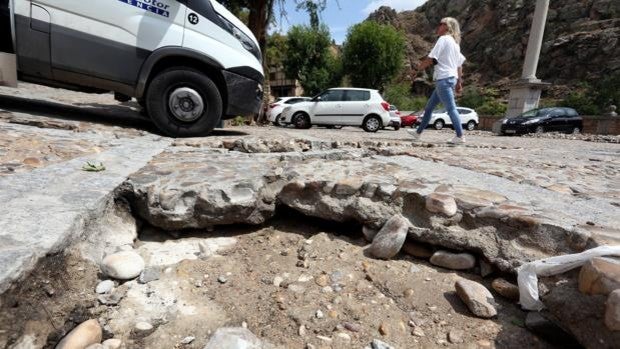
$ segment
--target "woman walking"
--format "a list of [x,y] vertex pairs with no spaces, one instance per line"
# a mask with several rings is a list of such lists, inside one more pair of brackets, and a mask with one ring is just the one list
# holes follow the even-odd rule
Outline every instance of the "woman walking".
[[446,109],[456,133],[455,137],[447,143],[454,144],[461,144],[465,142],[460,117],[456,108],[455,97],[455,90],[458,95],[462,89],[462,65],[466,58],[460,53],[460,27],[458,21],[451,17],[446,17],[441,20],[437,30],[438,39],[434,47],[427,57],[423,58],[417,66],[416,71],[423,70],[434,64],[434,72],[433,76],[436,86],[426,105],[423,118],[417,130],[408,130],[413,137],[415,141],[420,140],[421,135],[427,126],[432,116],[432,113],[438,103],[442,103]]

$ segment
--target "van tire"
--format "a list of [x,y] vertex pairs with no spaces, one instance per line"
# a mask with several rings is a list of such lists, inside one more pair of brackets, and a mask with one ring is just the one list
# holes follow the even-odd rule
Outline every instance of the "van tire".
[[[222,97],[215,83],[203,73],[195,69],[184,67],[175,67],[160,72],[152,79],[146,92],[146,108],[152,121],[165,135],[173,137],[185,137],[206,136],[213,130],[221,118],[223,106]],[[189,88],[200,96],[202,103],[202,112],[191,120],[183,120],[173,113],[170,104],[170,96],[180,88]]]

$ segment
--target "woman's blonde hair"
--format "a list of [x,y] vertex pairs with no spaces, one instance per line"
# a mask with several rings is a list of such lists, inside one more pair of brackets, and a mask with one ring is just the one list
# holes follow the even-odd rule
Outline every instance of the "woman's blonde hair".
[[457,44],[460,44],[461,40],[461,34],[460,27],[458,21],[454,18],[450,17],[446,17],[441,19],[440,23],[444,23],[447,27],[448,33],[453,37]]

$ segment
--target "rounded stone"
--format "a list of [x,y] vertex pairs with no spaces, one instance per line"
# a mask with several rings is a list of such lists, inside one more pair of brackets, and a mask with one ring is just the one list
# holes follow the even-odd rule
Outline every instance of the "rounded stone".
[[103,294],[107,293],[112,290],[114,286],[114,282],[111,280],[105,280],[103,281],[102,281],[97,285],[95,290],[97,294]]
[[60,341],[56,347],[56,349],[83,349],[91,345],[100,343],[102,339],[102,329],[96,319],[91,319],[84,322],[79,325],[70,332]]
[[142,332],[146,332],[152,330],[153,328],[153,327],[150,323],[142,321],[141,322],[137,322],[134,327],[136,331]]
[[102,344],[105,349],[118,349],[121,347],[122,343],[121,339],[113,338],[111,339],[105,340]]
[[431,264],[432,264],[449,269],[456,270],[465,270],[470,269],[474,267],[476,262],[476,258],[472,255],[468,253],[453,253],[441,250],[434,253],[430,260]]
[[496,316],[497,312],[494,299],[492,295],[486,287],[476,282],[464,279],[456,280],[455,287],[456,291],[459,297],[467,306],[472,313],[477,316],[483,318],[490,318]]
[[122,251],[107,256],[102,260],[101,267],[103,273],[113,278],[121,280],[127,280],[135,278],[139,276],[145,266],[144,261],[140,255],[133,251]]
[[582,293],[592,295],[600,294],[601,295],[607,295],[616,289],[620,289],[620,262],[614,259],[602,258],[597,257],[590,260],[581,268],[579,276],[579,289]]
[[378,258],[389,259],[397,255],[405,241],[410,224],[408,220],[401,215],[396,215],[389,219],[375,237],[368,251],[370,254]]
[[498,278],[493,281],[491,286],[497,293],[506,298],[511,300],[515,300],[515,301],[519,300],[519,289],[517,285],[513,284],[502,278]]
[[432,193],[426,197],[426,209],[431,212],[435,213],[439,213],[450,217],[455,215],[457,211],[457,205],[455,200],[452,196],[444,194],[436,193]]

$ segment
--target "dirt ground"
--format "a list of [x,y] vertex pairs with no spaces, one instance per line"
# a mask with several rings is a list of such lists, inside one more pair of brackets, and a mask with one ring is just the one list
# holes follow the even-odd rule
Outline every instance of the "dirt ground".
[[[546,348],[553,347],[524,328],[525,312],[495,293],[499,316],[489,320],[475,318],[455,294],[454,282],[461,277],[479,281],[490,288],[491,278],[483,279],[474,273],[462,273],[435,267],[426,262],[401,253],[396,259],[385,261],[371,258],[365,255],[366,242],[359,227],[312,219],[287,210],[261,227],[230,226],[217,228],[213,232],[196,231],[169,233],[146,229],[135,244],[137,248],[147,243],[180,243],[197,239],[235,238],[238,243],[207,258],[187,259],[164,268],[159,280],[140,286],[135,280],[116,287],[131,289],[118,305],[102,305],[97,302],[94,290],[98,282],[98,268],[70,255],[50,257],[33,275],[4,298],[2,313],[0,328],[9,330],[0,334],[5,344],[15,342],[21,325],[41,334],[50,333],[43,340],[47,342],[46,348],[52,348],[62,335],[87,318],[97,318],[104,323],[104,339],[112,336],[111,327],[116,338],[122,337],[126,348],[202,348],[216,329],[223,326],[246,326],[259,337],[282,348],[363,348],[376,338],[397,348],[463,347],[472,348]],[[126,313],[128,309],[148,320],[156,327],[147,335],[136,335],[132,330],[133,315]],[[175,303],[193,311],[166,308],[165,290],[170,291]],[[196,338],[190,344],[180,344],[188,335]]]

